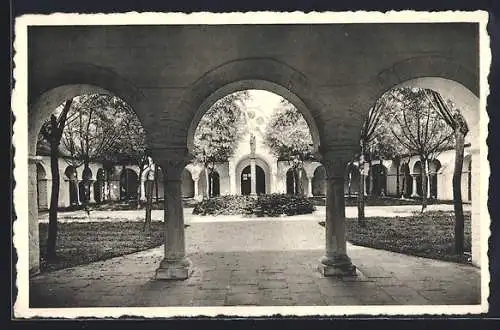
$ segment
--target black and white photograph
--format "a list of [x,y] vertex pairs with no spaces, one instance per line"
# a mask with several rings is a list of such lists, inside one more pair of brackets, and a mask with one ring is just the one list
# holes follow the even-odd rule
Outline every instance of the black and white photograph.
[[247,13],[207,13],[35,14],[16,17],[14,42],[13,143],[16,149],[13,240],[17,255],[17,296],[14,308],[15,317],[117,317],[123,315],[154,317],[234,315],[242,316],[291,315],[359,315],[474,314],[488,311],[488,244],[490,217],[487,207],[489,177],[486,100],[491,57],[486,12],[401,12]]

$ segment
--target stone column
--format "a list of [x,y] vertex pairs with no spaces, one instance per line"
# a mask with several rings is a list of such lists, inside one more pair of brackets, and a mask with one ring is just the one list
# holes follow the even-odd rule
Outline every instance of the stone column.
[[192,270],[190,261],[186,258],[185,251],[185,244],[184,221],[181,188],[182,184],[181,177],[182,172],[188,161],[187,152],[184,150],[169,150],[167,151],[154,149],[152,152],[155,159],[162,169],[164,178],[164,219],[165,229],[164,258],[161,262],[159,267],[156,271],[156,279],[180,280],[188,278]]
[[312,190],[312,178],[308,176],[308,190],[307,197],[313,197]]
[[141,182],[140,180],[141,187],[140,194],[141,192],[140,199],[142,201],[146,201],[146,196],[145,192],[146,188],[147,175],[145,176],[142,177],[144,178],[140,178]]
[[199,193],[199,177],[193,177],[194,187],[194,191],[193,196],[195,200],[200,200],[203,198],[200,198]]
[[251,176],[251,195],[256,195],[256,165],[255,158],[251,158],[250,160]]
[[39,236],[38,210],[37,201],[37,173],[36,160],[35,156],[29,156],[28,161],[28,221],[29,243],[29,272],[30,276],[38,274],[40,270],[40,265],[39,261],[40,257]]
[[431,175],[428,174],[427,177],[427,198],[429,199],[431,196]]
[[323,276],[352,276],[356,275],[356,267],[352,264],[350,259],[347,255],[346,247],[345,226],[344,173],[349,158],[336,155],[336,152],[329,152],[324,154],[322,162],[326,170],[326,222],[325,220],[326,240],[325,254],[321,259],[318,269]]
[[411,197],[418,197],[417,188],[417,175],[413,174],[412,177],[413,178],[412,191]]
[[96,202],[95,198],[94,185],[95,180],[90,180],[89,187],[89,203],[94,202]]

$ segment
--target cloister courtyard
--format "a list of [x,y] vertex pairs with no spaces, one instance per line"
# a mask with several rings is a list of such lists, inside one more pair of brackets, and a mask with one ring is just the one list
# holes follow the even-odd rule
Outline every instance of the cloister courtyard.
[[[162,258],[162,246],[118,257],[53,271],[44,272],[30,280],[30,308],[75,307],[238,306],[242,305],[269,306],[415,305],[471,305],[480,303],[480,269],[467,263],[447,262],[354,245],[348,242],[347,250],[357,269],[357,276],[339,277],[323,277],[316,269],[324,244],[324,228],[319,224],[325,217],[325,207],[318,207],[313,214],[276,218],[251,218],[240,216],[197,216],[192,214],[192,208],[184,208],[186,224],[186,254],[194,265],[192,275],[185,281],[156,281],[153,275]],[[143,221],[143,210],[113,211],[91,211],[90,215],[81,210],[60,213],[60,224],[69,223],[104,222]],[[366,212],[368,217],[376,221],[378,217],[405,217],[413,215],[419,205],[400,206],[368,206]],[[451,211],[451,205],[430,205],[429,211]],[[355,207],[346,207],[346,217],[353,221],[356,216]],[[162,221],[162,211],[153,211],[153,220]],[[40,223],[47,223],[47,214],[40,214]]]
[[[261,306],[260,312],[269,313],[265,306],[426,306],[425,313],[446,313],[484,311],[487,306],[486,250],[489,215],[486,207],[488,174],[484,100],[487,94],[483,46],[487,15],[472,12],[468,21],[367,23],[338,23],[278,24],[254,21],[249,24],[224,24],[217,19],[206,25],[188,16],[184,25],[137,16],[143,24],[88,24],[83,14],[72,18],[76,25],[56,24],[49,16],[25,17],[16,22],[17,48],[17,86],[28,86],[26,93],[16,92],[15,212],[14,237],[19,253],[19,315],[51,316],[54,311],[80,312],[90,316],[102,307],[216,307]],[[29,70],[18,71],[26,57]],[[158,309],[132,310],[133,315]],[[174,316],[182,309],[165,309]],[[208,315],[223,311],[215,308]]]

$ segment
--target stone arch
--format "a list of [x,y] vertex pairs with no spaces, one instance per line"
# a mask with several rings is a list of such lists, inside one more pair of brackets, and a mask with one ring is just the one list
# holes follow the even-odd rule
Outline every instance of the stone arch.
[[325,182],[326,178],[326,170],[324,166],[323,165],[319,165],[315,170],[313,175],[312,184],[312,192],[313,196],[325,196],[326,194],[326,186]]
[[37,201],[38,209],[40,210],[44,210],[48,209],[48,202],[47,175],[46,171],[43,165],[42,164],[37,162],[36,164],[37,174]]
[[30,79],[29,107],[28,112],[29,150],[31,154],[35,154],[36,146],[36,138],[41,126],[45,120],[57,107],[67,100],[83,94],[92,94],[96,93],[114,95],[124,100],[134,110],[144,127],[144,115],[141,114],[139,109],[143,108],[142,103],[144,96],[141,91],[126,79],[108,68],[92,64],[79,62],[77,63],[65,63],[60,65],[57,69],[52,71],[42,79]]
[[[264,181],[265,189],[264,193],[270,193],[271,189],[271,168],[267,161],[262,157],[257,154],[255,160],[256,166],[258,166],[262,169],[264,176]],[[242,191],[241,184],[242,186],[242,174],[245,168],[250,167],[250,157],[246,156],[241,158],[238,162],[235,167],[235,176],[237,183],[236,191],[239,193]]]
[[232,61],[219,66],[213,69],[196,81],[184,95],[179,104],[180,113],[190,113],[191,115],[186,134],[188,150],[193,151],[194,133],[198,124],[202,117],[215,102],[225,96],[234,92],[249,89],[258,89],[276,93],[291,102],[303,115],[309,127],[313,141],[315,151],[319,150],[321,127],[317,124],[323,122],[320,117],[319,107],[315,104],[317,99],[304,74],[281,62],[267,58],[251,58]]
[[364,120],[368,117],[368,113],[371,108],[382,95],[393,88],[408,86],[431,89],[439,93],[445,98],[449,98],[455,101],[457,97],[461,98],[457,105],[460,107],[474,108],[471,110],[477,114],[468,116],[470,112],[462,112],[468,124],[477,122],[474,117],[479,118],[479,77],[478,70],[474,68],[471,69],[459,62],[447,57],[434,55],[425,55],[408,58],[392,64],[391,66],[383,70],[370,80],[369,84],[364,87],[366,97],[360,100],[357,106],[360,112],[359,133],[355,138],[359,140],[362,125]]

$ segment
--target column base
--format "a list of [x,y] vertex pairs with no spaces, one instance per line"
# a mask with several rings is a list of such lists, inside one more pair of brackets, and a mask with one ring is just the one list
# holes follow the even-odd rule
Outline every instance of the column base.
[[160,280],[184,280],[188,278],[193,272],[192,265],[189,259],[185,258],[184,259],[175,261],[164,259],[161,262],[159,267],[156,271],[155,279]]
[[328,257],[324,257],[320,260],[320,264],[318,266],[318,270],[322,276],[326,277],[341,276],[357,276],[356,268],[351,262],[349,256],[340,256],[332,258]]

